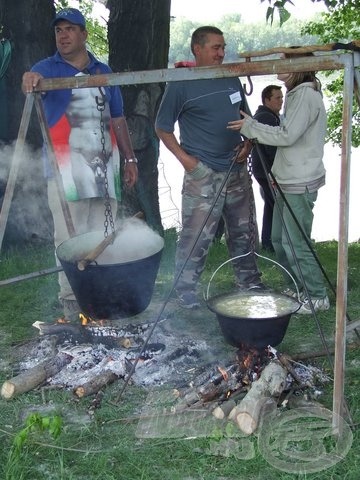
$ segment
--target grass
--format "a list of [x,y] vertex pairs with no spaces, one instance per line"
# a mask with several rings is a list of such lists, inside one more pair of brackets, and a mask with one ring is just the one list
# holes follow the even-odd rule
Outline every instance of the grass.
[[[117,396],[121,381],[106,388],[101,406],[93,415],[88,415],[92,398],[75,399],[69,391],[35,390],[8,401],[0,398],[0,478],[8,480],[89,480],[137,479],[142,480],[221,480],[286,480],[290,479],[309,480],[358,480],[360,468],[359,434],[360,404],[358,347],[349,344],[346,357],[345,396],[354,424],[352,445],[344,460],[329,468],[326,463],[321,471],[313,473],[289,473],[272,466],[262,453],[258,435],[244,437],[230,429],[213,429],[208,436],[202,435],[201,424],[194,438],[176,437],[182,424],[175,429],[173,437],[162,435],[152,439],[139,435],[139,415],[144,405],[149,403],[149,392],[135,386],[128,386],[125,394],[116,406],[113,401]],[[0,379],[1,383],[13,373],[9,360],[13,345],[38,337],[31,324],[38,320],[52,322],[62,314],[57,299],[57,286],[56,275],[48,275],[31,280],[0,287]],[[335,325],[335,307],[319,315],[320,327],[312,317],[295,316],[279,349],[292,355],[302,352],[317,352],[323,349],[319,328],[332,350]],[[22,274],[47,268],[54,264],[52,246],[44,245],[40,247],[29,247],[2,252],[0,259],[1,279],[12,278]],[[348,313],[353,320],[359,318],[360,274],[360,244],[349,244]],[[163,298],[172,282],[175,231],[167,231],[166,244],[155,290],[154,297]],[[332,282],[336,283],[337,255],[337,242],[317,243],[319,257]],[[212,247],[202,281],[204,290],[217,267],[227,259],[226,247],[221,242]],[[276,288],[281,288],[281,274],[269,261],[259,259],[265,283]],[[231,268],[226,264],[215,276],[211,287],[216,293],[231,287]],[[328,384],[320,401],[328,409],[332,409],[332,385]],[[332,376],[331,366],[325,355],[315,362]],[[316,437],[308,446],[308,457],[320,448]],[[52,428],[55,418],[62,422],[59,435],[55,435]],[[29,418],[38,412],[41,420],[29,425]],[[276,430],[278,424],[276,418],[269,428]],[[155,409],[156,413],[162,412],[163,407],[158,405]],[[164,387],[164,400],[170,387]],[[209,319],[204,312],[205,322]],[[327,451],[333,451],[330,444]]]

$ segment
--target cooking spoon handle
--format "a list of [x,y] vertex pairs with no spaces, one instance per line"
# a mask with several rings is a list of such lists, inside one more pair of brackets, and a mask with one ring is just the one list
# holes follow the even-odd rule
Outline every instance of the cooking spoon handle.
[[[78,269],[82,271],[102,253],[109,245],[113,243],[117,235],[124,227],[123,221],[118,228],[103,240],[91,251],[82,259],[77,262]],[[144,216],[143,212],[139,211],[134,215],[130,218],[143,218]]]

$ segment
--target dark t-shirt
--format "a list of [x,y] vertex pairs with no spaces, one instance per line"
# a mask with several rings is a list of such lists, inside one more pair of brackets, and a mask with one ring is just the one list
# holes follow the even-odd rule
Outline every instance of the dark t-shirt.
[[214,170],[219,171],[226,171],[234,155],[234,150],[242,138],[239,133],[227,129],[228,121],[240,119],[240,110],[249,112],[244,92],[240,82],[238,78],[222,78],[218,79],[210,79],[174,82],[168,84],[163,97],[156,120],[156,127],[168,132],[174,132],[175,123],[179,122],[180,136],[180,144],[187,153],[194,156]]

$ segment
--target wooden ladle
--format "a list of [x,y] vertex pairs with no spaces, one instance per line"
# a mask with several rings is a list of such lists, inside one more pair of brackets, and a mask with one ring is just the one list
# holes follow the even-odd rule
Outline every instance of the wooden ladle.
[[[113,232],[105,238],[91,251],[82,259],[77,262],[78,269],[82,271],[100,255],[109,245],[113,243],[117,235],[124,227],[123,221],[120,226]],[[139,211],[134,215],[129,218],[144,218],[143,212]]]

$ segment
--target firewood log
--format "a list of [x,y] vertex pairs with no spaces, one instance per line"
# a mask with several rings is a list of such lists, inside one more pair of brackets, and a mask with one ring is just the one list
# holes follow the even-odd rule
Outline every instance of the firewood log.
[[235,412],[231,411],[231,418],[235,420],[239,427],[244,433],[249,434],[253,433],[258,426],[262,408],[270,396],[271,397],[278,397],[282,392],[286,383],[287,372],[278,361],[273,361],[265,367],[260,376],[260,378],[253,382],[249,391],[244,398],[236,408]]
[[78,386],[74,389],[74,393],[77,397],[81,398],[98,392],[102,388],[114,382],[118,377],[117,375],[110,370],[105,370],[105,371],[95,376],[90,380],[82,385]]
[[304,397],[304,395],[290,395],[288,399],[288,401],[287,405],[289,409],[297,409],[301,408],[305,410],[305,409],[309,409],[310,410],[316,408],[322,409],[325,408],[321,403],[314,400],[309,400]]
[[66,353],[61,352],[54,357],[41,363],[18,375],[4,382],[1,389],[1,396],[5,399],[10,399],[19,394],[32,390],[41,384],[47,379],[58,373],[63,367],[71,362],[72,356]]
[[254,402],[244,405],[240,406],[236,413],[236,422],[240,429],[246,434],[251,434],[255,432],[259,424],[260,417],[265,406],[277,405],[274,399],[270,397],[262,397]]
[[232,399],[225,401],[220,405],[219,405],[212,411],[212,415],[216,418],[220,420],[227,418],[230,413],[234,408],[236,405],[235,401]]

